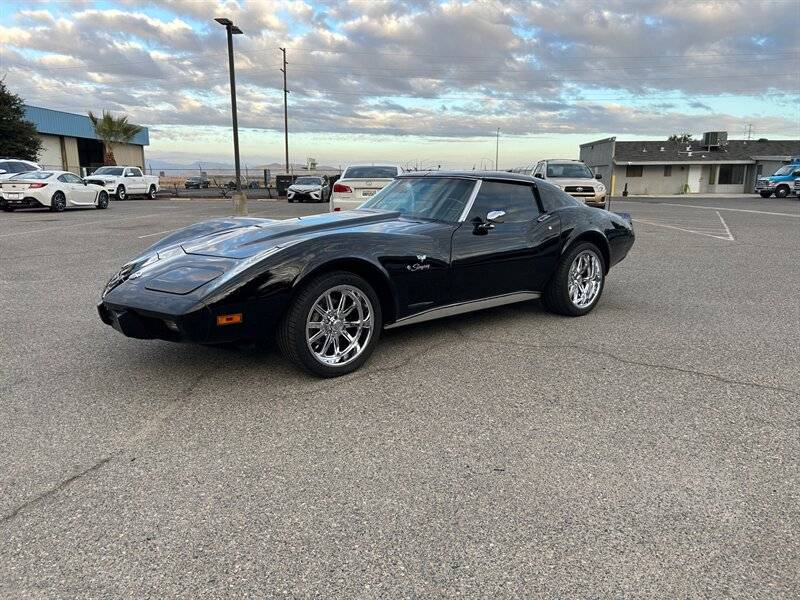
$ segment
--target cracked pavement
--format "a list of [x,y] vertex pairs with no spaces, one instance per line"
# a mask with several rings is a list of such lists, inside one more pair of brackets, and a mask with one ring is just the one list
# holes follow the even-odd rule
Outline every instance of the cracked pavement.
[[[612,270],[598,308],[582,319],[548,315],[536,301],[389,331],[364,370],[329,382],[293,370],[273,349],[222,349],[126,339],[98,321],[94,306],[105,280],[128,258],[157,239],[150,234],[230,212],[230,204],[216,201],[115,201],[108,211],[0,213],[0,509],[0,598],[186,597],[334,597],[348,598],[681,596],[796,597],[800,586],[800,341],[800,200],[617,200],[613,208],[641,219],[632,255]],[[281,218],[320,211],[322,206],[251,201],[251,215]],[[660,226],[674,224],[691,231],[713,214],[719,206],[733,241]]]

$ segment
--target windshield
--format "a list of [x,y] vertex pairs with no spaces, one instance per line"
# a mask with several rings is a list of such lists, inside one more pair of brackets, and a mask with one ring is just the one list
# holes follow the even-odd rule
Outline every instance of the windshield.
[[578,179],[594,178],[592,173],[583,163],[548,163],[546,174],[547,178],[580,178]]
[[21,173],[13,176],[11,179],[39,180],[46,179],[52,176],[54,172],[40,171],[29,171],[31,172]]
[[342,176],[342,179],[362,179],[385,178],[395,178],[398,174],[398,168],[391,166],[351,166],[346,169]]
[[294,183],[296,185],[321,185],[321,181],[320,178],[314,177],[298,177]]
[[399,211],[404,217],[419,218],[450,222],[457,222],[475,185],[475,181],[440,177],[421,177],[419,178],[402,178],[396,180],[383,189],[360,207],[390,211]]
[[115,176],[122,176],[123,172],[123,168],[113,167],[102,167],[98,169],[92,174],[98,174],[102,175],[103,174]]
[[786,165],[777,170],[774,174],[776,176],[788,175],[792,174],[796,170],[800,170],[800,165],[797,164],[793,165]]

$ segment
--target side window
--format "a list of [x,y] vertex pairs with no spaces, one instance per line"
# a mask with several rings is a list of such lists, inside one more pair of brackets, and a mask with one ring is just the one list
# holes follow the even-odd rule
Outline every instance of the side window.
[[132,168],[130,169],[129,169],[132,175],[136,177],[141,177],[142,175],[142,173],[140,169],[138,168]]
[[489,212],[497,210],[506,211],[504,222],[509,223],[530,221],[538,217],[539,213],[531,185],[489,181],[483,181],[481,187],[468,216],[466,220],[471,221],[477,218],[483,221]]
[[18,173],[22,173],[26,172],[32,169],[25,168],[28,166],[23,163],[16,161],[9,161],[9,166],[7,170],[10,172]]
[[130,177],[134,175],[132,169],[128,168],[129,169],[125,169],[124,174],[125,177]]
[[536,186],[544,209],[548,213],[562,208],[578,206],[582,204],[565,192],[551,185],[544,184]]

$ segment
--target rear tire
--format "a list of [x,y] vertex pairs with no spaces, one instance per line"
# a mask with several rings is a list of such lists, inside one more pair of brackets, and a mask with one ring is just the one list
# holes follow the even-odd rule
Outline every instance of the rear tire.
[[336,271],[318,275],[302,287],[289,306],[278,327],[276,336],[279,347],[286,358],[296,365],[321,377],[337,377],[354,371],[362,366],[372,353],[379,339],[382,326],[382,315],[379,300],[371,285],[359,275],[345,271]]
[[125,188],[121,185],[117,188],[116,192],[116,196],[118,200],[123,201],[127,199],[127,194]]
[[66,197],[61,191],[57,191],[51,199],[50,212],[63,212],[66,207]]
[[153,200],[157,199],[157,193],[155,185],[151,185],[148,191],[148,195],[149,199]]
[[573,246],[562,256],[558,266],[542,297],[545,307],[552,312],[570,317],[582,316],[590,312],[597,304],[602,294],[605,278],[605,265],[602,253],[595,245],[589,242],[582,242]]
[[772,194],[771,192],[767,192],[763,191],[759,193],[762,198],[769,198]]
[[775,194],[776,198],[784,198],[788,196],[789,194],[789,190],[788,186],[781,186],[776,189]]

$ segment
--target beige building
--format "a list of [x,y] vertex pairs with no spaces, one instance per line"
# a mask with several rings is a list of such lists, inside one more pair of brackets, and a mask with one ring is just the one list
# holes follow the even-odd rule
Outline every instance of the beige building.
[[650,141],[618,141],[613,137],[580,145],[580,159],[597,173],[602,173],[604,181],[609,182],[612,196],[620,196],[625,189],[632,195],[647,195],[697,193],[752,193],[758,176],[771,174],[794,157],[800,156],[800,140],[728,140],[725,132],[704,133],[703,140],[690,142]]
[[[31,106],[25,106],[26,119],[34,123],[42,141],[42,148],[37,162],[44,168],[67,170],[82,176],[103,164],[104,151],[102,142],[96,136],[88,116]],[[137,166],[143,169],[145,165],[144,146],[149,145],[149,131],[144,127],[129,144],[114,144],[113,149],[118,164],[123,165]]]

